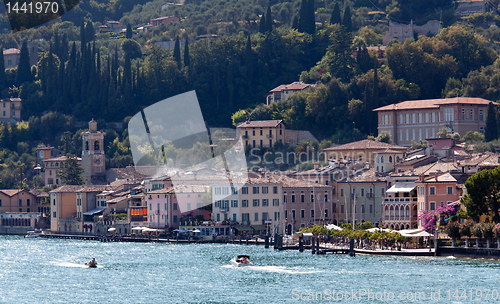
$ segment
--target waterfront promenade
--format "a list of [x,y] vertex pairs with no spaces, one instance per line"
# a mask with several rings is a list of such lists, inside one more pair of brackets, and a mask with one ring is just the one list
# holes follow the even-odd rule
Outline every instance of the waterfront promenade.
[[[71,239],[90,240],[104,242],[138,242],[136,243],[152,242],[169,244],[186,244],[201,243],[252,245],[257,245],[266,246],[266,240],[261,238],[247,239],[234,239],[196,240],[192,240],[169,238],[148,237],[134,236],[114,236],[110,235],[106,236],[88,235],[51,234],[42,234],[41,237],[46,238]],[[362,248],[354,248],[354,252],[357,254],[380,255],[409,256],[435,256],[434,248],[430,252],[428,248],[424,249],[403,249],[398,250],[389,248],[382,249],[378,248],[374,250]],[[338,254],[349,254],[350,250],[348,245],[336,245],[329,243],[320,243],[316,250],[316,254],[325,254],[329,253]],[[278,250],[299,250],[299,244],[285,244]],[[303,249],[309,253],[312,249],[312,245],[304,245]],[[273,240],[269,240],[268,246],[272,247],[274,244]]]

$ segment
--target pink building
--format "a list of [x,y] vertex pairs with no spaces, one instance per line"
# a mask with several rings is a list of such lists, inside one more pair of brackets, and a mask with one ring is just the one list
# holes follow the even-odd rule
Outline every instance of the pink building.
[[178,228],[181,222],[190,222],[210,220],[211,216],[211,202],[205,197],[209,192],[209,186],[191,185],[178,185],[178,186],[149,191],[145,197],[147,209],[147,223],[148,227],[161,228]]
[[[454,98],[426,100],[416,100],[406,101],[381,107],[373,110],[378,113],[378,133],[387,132],[391,135],[392,142],[401,146],[411,146],[411,142],[431,138],[435,138],[437,133],[443,128],[445,128],[452,133],[456,132],[463,136],[469,131],[474,131],[483,132],[486,123],[487,109],[488,105],[491,101],[480,98],[464,97],[458,97]],[[494,103],[495,107],[500,104]]]
[[[426,178],[421,175],[419,179],[420,183],[417,187],[418,216],[422,215],[422,211],[435,210],[439,207],[443,207],[454,202],[458,201],[462,194],[463,189],[457,186],[457,180],[449,173],[445,173],[443,174]],[[418,220],[418,228],[422,228],[422,223]]]

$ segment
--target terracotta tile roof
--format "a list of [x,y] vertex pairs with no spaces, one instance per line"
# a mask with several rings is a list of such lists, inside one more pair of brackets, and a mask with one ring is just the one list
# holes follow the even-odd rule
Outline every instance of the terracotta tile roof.
[[424,175],[429,175],[435,173],[443,173],[453,171],[459,171],[458,167],[457,167],[456,163],[451,162],[448,162],[444,163],[434,163],[426,165],[413,169],[413,174],[418,176],[419,175],[423,174]]
[[0,99],[1,102],[20,102],[24,101],[20,98],[3,98],[5,99]]
[[381,154],[388,154],[403,153],[403,151],[399,150],[392,149],[390,148],[386,148],[388,149],[378,151],[374,151],[374,153]]
[[20,50],[16,48],[10,48],[3,51],[4,56],[5,55],[14,54],[20,54]]
[[485,166],[487,167],[500,166],[499,157],[500,159],[500,154],[496,154],[491,152],[484,152],[486,153],[475,154],[471,160],[463,162],[460,163],[461,166]]
[[378,149],[376,150],[390,149],[406,151],[408,150],[408,148],[389,144],[382,142],[374,141],[365,139],[367,140],[363,140],[354,142],[342,145],[332,147],[324,149],[323,151],[329,151],[352,150],[364,150],[369,149],[373,150]]
[[92,192],[97,192],[108,191],[112,189],[112,187],[108,185],[64,185],[62,186],[50,191],[49,193],[73,193]]
[[264,120],[262,121],[248,121],[241,123],[236,127],[238,128],[240,128],[245,127],[243,128],[252,127],[276,127],[281,123],[284,121],[280,120]]
[[306,84],[302,82],[292,82],[294,83],[283,85],[281,85],[271,90],[270,92],[280,92],[288,90],[302,90],[310,86],[309,84]]
[[[56,161],[66,161],[67,159],[67,157],[65,156],[60,156],[58,157],[47,159],[42,160],[45,162]],[[81,161],[82,159],[80,157],[76,157],[77,161]]]
[[[375,172],[374,168],[372,168],[359,174],[351,178],[350,178],[349,182],[385,182],[386,178],[384,177],[379,177]],[[347,181],[342,182],[346,184]]]
[[0,192],[1,192],[10,197],[14,196],[15,195],[24,191],[24,192],[28,192],[27,191],[18,189],[2,189],[4,190],[0,190]]
[[[375,111],[401,110],[419,109],[425,109],[438,108],[442,105],[461,104],[477,104],[488,105],[491,101],[480,98],[470,97],[459,97],[455,98],[440,99],[420,100],[411,100],[389,105],[372,110]],[[494,105],[500,105],[497,103],[493,102]]]
[[57,188],[50,191],[48,192],[51,193],[69,193],[73,192],[75,193],[80,190],[83,186],[81,185],[64,185],[62,186]]
[[457,181],[451,174],[447,172],[447,173],[434,177],[430,178],[424,181],[427,182],[457,182]]

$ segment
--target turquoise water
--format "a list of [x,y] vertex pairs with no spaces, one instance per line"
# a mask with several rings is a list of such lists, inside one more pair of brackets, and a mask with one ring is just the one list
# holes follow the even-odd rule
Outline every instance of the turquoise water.
[[[0,236],[0,256],[4,266],[0,268],[0,303],[297,303],[305,301],[311,303],[466,303],[498,303],[500,265],[499,261],[422,257],[390,257],[357,255],[354,259],[346,255],[312,255],[309,250],[302,253],[295,251],[277,251],[259,246],[249,245],[124,243],[105,243],[90,241],[47,239],[27,239],[17,236]],[[233,268],[228,261],[237,254],[249,254],[256,267]],[[82,265],[93,257],[100,263],[97,269],[87,268]]]

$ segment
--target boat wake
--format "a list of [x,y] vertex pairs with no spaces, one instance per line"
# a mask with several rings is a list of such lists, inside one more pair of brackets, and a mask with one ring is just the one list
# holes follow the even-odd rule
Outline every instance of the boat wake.
[[278,273],[299,274],[305,274],[314,273],[325,272],[322,270],[307,269],[299,268],[288,268],[284,266],[260,266],[238,267],[234,267],[231,265],[224,265],[223,268],[232,268],[247,269],[255,271],[271,272]]
[[[57,266],[65,267],[82,268],[87,268],[89,267],[83,264],[68,262],[59,262],[53,261],[55,262],[49,262]],[[103,266],[98,265],[97,268],[103,268]]]

